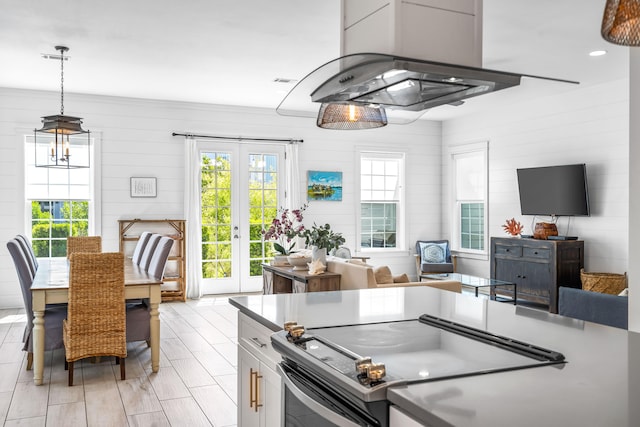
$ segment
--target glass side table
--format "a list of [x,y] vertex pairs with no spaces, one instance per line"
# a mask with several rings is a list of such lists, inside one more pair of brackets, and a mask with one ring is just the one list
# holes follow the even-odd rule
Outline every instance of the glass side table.
[[459,281],[462,285],[475,288],[475,296],[478,297],[478,292],[479,288],[488,287],[490,288],[490,296],[497,300],[497,297],[495,293],[495,287],[506,286],[513,287],[513,304],[517,305],[517,284],[514,282],[510,282],[480,277],[457,273],[444,273],[440,274],[424,274],[420,275],[420,280],[424,279],[431,280],[452,280]]

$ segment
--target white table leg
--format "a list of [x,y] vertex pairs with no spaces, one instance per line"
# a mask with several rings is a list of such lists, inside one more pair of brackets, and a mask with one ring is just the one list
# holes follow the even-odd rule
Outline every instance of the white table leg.
[[161,300],[160,285],[155,286],[151,286],[150,311],[150,330],[151,352],[151,362],[152,372],[158,372],[160,359],[160,333],[159,304]]
[[35,385],[42,385],[43,381],[44,365],[44,343],[45,339],[44,322],[45,298],[44,292],[32,292],[32,305],[34,317],[33,340],[33,359],[34,381]]

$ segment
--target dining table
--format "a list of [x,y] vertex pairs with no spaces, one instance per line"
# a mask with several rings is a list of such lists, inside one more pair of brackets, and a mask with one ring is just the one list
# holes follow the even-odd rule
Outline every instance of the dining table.
[[[33,337],[33,356],[34,384],[39,385],[43,384],[44,361],[44,343],[45,337],[44,324],[45,308],[47,304],[67,303],[69,286],[69,261],[65,258],[38,259],[39,265],[31,287],[32,297],[32,306],[34,318]],[[150,343],[152,372],[158,372],[160,355],[160,331],[159,304],[161,300],[161,289],[162,279],[151,275],[125,257],[124,277],[125,283],[125,299],[148,299],[150,304]]]

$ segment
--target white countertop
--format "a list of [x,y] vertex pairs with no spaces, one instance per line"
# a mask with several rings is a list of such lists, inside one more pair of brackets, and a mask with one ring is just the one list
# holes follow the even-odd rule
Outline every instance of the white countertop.
[[640,426],[640,334],[572,319],[531,309],[426,287],[409,287],[335,292],[237,297],[231,299],[231,303],[243,312],[275,331],[280,330],[285,321],[294,320],[308,328],[396,320],[414,319],[425,313],[558,351],[564,354],[568,363],[562,365],[536,368],[424,383],[388,389],[389,400],[417,418],[435,426],[541,426]]

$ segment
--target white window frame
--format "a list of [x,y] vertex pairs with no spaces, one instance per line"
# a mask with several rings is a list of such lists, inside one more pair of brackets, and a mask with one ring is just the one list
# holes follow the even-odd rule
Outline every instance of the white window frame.
[[[101,164],[100,151],[101,132],[92,132],[89,145],[90,149],[90,176],[89,191],[90,197],[88,198],[89,206],[88,231],[89,235],[101,235],[102,231],[101,222]],[[32,209],[31,205],[33,200],[39,200],[52,201],[56,200],[69,201],[78,201],[72,198],[66,199],[48,197],[31,197],[28,192],[28,182],[27,175],[29,167],[33,167],[34,152],[33,137],[33,133],[28,133],[25,129],[21,129],[16,133],[20,133],[24,135],[22,139],[24,150],[22,150],[22,182],[24,205],[23,204],[24,234],[30,239],[32,239],[31,233],[32,229]]]
[[[450,177],[451,186],[450,184],[451,203],[450,205],[452,222],[451,225],[451,243],[452,249],[458,255],[469,258],[481,259],[485,260],[488,259],[489,248],[488,223],[488,204],[489,184],[488,178],[489,172],[488,165],[488,141],[478,142],[458,145],[449,147]],[[459,200],[457,193],[457,159],[480,154],[482,157],[484,175],[483,179],[484,185],[484,192],[482,200]],[[484,203],[483,234],[483,250],[476,250],[461,247],[461,225],[460,204],[463,202],[479,202]]]
[[[361,148],[356,150],[356,169],[357,187],[356,220],[356,240],[355,245],[357,253],[383,253],[387,254],[395,252],[406,252],[406,210],[405,189],[406,167],[406,153],[402,151],[384,151],[377,149],[371,149]],[[399,163],[398,190],[398,202],[396,212],[396,245],[392,248],[361,247],[362,228],[361,227],[362,198],[361,191],[361,162],[363,158],[398,159]]]

